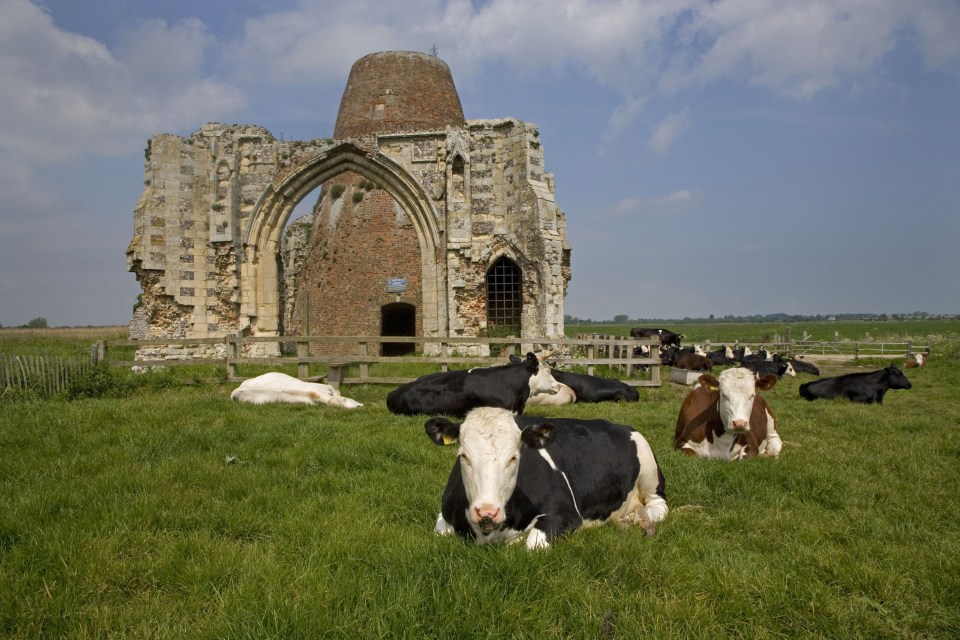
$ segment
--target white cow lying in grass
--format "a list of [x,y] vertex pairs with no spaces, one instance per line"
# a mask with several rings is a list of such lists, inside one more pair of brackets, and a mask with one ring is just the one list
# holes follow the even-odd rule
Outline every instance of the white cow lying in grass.
[[280,372],[270,372],[244,381],[231,393],[231,399],[242,402],[247,402],[256,404],[275,403],[325,404],[349,409],[362,408],[362,404],[352,399],[341,396],[337,389],[329,385],[304,381]]

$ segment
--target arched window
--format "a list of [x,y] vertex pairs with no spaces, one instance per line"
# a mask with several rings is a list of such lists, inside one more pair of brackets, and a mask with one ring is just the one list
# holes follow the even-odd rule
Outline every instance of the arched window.
[[513,261],[506,257],[500,257],[488,271],[486,276],[487,288],[487,318],[488,328],[494,327],[514,330],[519,333],[521,326],[522,294],[521,285],[521,272],[518,266]]

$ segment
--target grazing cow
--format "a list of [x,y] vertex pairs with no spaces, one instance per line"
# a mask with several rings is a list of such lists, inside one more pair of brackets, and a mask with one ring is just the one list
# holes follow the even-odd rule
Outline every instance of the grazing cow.
[[905,368],[915,368],[925,366],[926,362],[926,356],[922,353],[912,354],[905,362]]
[[655,524],[667,515],[664,478],[647,440],[632,428],[606,421],[519,416],[502,409],[485,407],[472,410],[461,425],[436,416],[425,423],[426,434],[438,445],[459,443],[459,451],[445,489],[435,531],[444,535],[454,533],[478,543],[511,542],[524,536],[529,549],[548,547],[556,537],[583,526],[611,521],[623,524],[637,524],[652,536]]
[[630,337],[646,337],[659,336],[662,345],[668,345],[672,344],[680,347],[683,336],[668,330],[659,328],[647,328],[633,327],[630,332]]
[[675,367],[692,371],[708,371],[712,369],[713,365],[712,360],[704,355],[688,352],[681,352],[677,354],[674,363]]
[[362,407],[362,404],[352,399],[341,396],[338,390],[330,385],[307,382],[280,372],[269,372],[242,382],[231,394],[231,400],[256,404],[275,403],[324,404],[350,409]]
[[708,374],[700,375],[699,384],[688,394],[681,407],[675,429],[675,448],[687,455],[735,460],[750,456],[778,457],[783,445],[775,426],[775,416],[765,399],[756,390],[770,390],[777,382],[777,377],[768,373],[757,378],[752,371],[742,368],[732,368],[723,371],[718,378]]
[[529,397],[541,393],[556,394],[560,388],[547,365],[542,363],[533,353],[528,353],[526,358],[500,366],[433,373],[404,384],[388,393],[386,403],[391,413],[408,415],[423,414],[444,414],[463,418],[470,409],[481,406],[500,407],[521,414]]
[[728,345],[721,348],[709,352],[705,355],[710,359],[713,364],[723,366],[738,364],[734,357],[733,351]]
[[882,404],[885,393],[890,389],[909,389],[913,386],[898,367],[891,365],[883,369],[871,372],[855,373],[825,378],[800,385],[799,390],[800,395],[807,400],[824,399],[831,399],[842,397],[852,402],[868,404],[875,403]]
[[[528,406],[532,405],[541,406],[558,406],[575,403],[577,402],[577,394],[571,387],[561,382],[557,393],[553,394],[546,393],[542,393],[530,396],[525,404]],[[558,371],[551,371],[552,374],[556,380]]]
[[750,370],[757,374],[773,374],[780,378],[787,375],[795,378],[796,372],[790,362],[778,362],[763,360],[752,360],[748,359],[743,362],[742,367]]

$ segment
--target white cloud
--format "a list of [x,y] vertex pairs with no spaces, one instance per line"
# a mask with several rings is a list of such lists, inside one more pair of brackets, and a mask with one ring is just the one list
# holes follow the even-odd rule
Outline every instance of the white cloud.
[[233,112],[245,103],[241,92],[223,82],[200,76],[203,53],[208,41],[197,21],[192,20],[170,27],[161,21],[150,21],[123,37],[116,56],[96,40],[56,28],[50,16],[26,0],[6,0],[0,20],[0,97],[0,149],[18,156],[22,161],[44,165],[83,155],[127,153],[142,146],[152,133],[195,126],[199,113],[209,118]]
[[697,201],[697,196],[688,189],[681,189],[665,195],[647,199],[636,197],[625,198],[610,208],[609,215],[614,217],[633,216],[671,216],[680,214],[690,209]]
[[686,132],[692,125],[692,120],[689,113],[689,109],[687,108],[672,114],[668,116],[655,127],[650,139],[650,145],[651,149],[660,154],[666,153],[672,145],[676,138]]

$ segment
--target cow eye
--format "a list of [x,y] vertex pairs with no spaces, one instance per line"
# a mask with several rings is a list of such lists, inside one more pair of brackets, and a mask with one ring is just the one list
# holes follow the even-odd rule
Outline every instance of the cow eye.
[[518,457],[514,454],[507,462],[507,466],[511,466],[515,465],[518,461]]
[[462,464],[470,464],[470,461],[467,455],[463,453],[460,453],[459,456],[458,456]]

